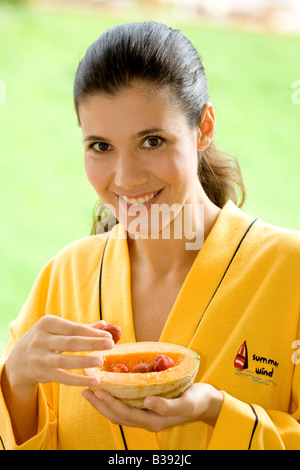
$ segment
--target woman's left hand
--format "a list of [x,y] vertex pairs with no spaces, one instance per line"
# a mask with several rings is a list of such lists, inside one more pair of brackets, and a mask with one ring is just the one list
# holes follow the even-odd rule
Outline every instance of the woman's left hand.
[[144,406],[146,410],[137,409],[129,407],[106,392],[102,391],[92,392],[89,388],[82,390],[82,396],[99,412],[107,418],[114,424],[143,428],[148,431],[157,432],[169,427],[194,421],[202,421],[210,425],[214,426],[217,420],[223,401],[223,394],[210,385],[203,383],[195,383],[182,394],[179,398],[169,399],[157,396],[147,397],[144,402]]

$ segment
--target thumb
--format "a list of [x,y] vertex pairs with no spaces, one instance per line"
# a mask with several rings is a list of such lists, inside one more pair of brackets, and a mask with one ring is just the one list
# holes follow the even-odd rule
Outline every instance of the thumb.
[[180,415],[182,406],[180,399],[167,399],[163,397],[156,396],[147,397],[144,401],[144,407],[162,416],[171,416]]

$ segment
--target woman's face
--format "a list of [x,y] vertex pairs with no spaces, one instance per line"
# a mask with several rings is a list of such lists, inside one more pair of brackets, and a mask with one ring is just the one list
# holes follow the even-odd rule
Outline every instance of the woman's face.
[[197,151],[199,147],[199,129],[191,129],[182,113],[174,103],[167,88],[155,89],[135,83],[132,87],[124,89],[114,96],[100,94],[88,97],[79,106],[79,117],[83,132],[85,168],[89,180],[101,200],[112,212],[129,233],[142,234],[156,233],[164,222],[155,220],[151,215],[157,205],[165,205],[166,212],[173,205],[180,210],[186,204],[196,203],[200,185],[197,175]]

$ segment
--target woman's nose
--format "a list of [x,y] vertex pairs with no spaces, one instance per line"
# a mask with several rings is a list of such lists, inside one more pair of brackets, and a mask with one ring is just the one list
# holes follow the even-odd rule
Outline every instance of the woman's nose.
[[129,190],[135,187],[140,186],[147,181],[147,172],[141,163],[137,161],[138,157],[134,155],[125,154],[121,156],[118,160],[115,168],[114,169],[114,182],[117,187],[125,190]]

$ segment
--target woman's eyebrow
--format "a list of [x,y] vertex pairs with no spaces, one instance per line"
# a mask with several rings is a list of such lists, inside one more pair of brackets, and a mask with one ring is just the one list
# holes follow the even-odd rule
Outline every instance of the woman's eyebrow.
[[146,129],[137,133],[138,134],[133,135],[132,138],[136,138],[144,136],[144,135],[153,133],[165,131],[165,129],[161,128],[149,128],[151,129]]
[[106,139],[103,137],[95,135],[89,135],[84,138],[84,142],[89,141],[108,141],[108,139]]
[[[148,134],[165,131],[165,129],[161,128],[149,128],[151,129],[146,129],[141,131],[137,133],[132,135],[132,139],[135,139],[143,136]],[[100,136],[94,135],[89,135],[84,138],[84,142],[89,141],[102,141],[109,142],[109,139]]]

